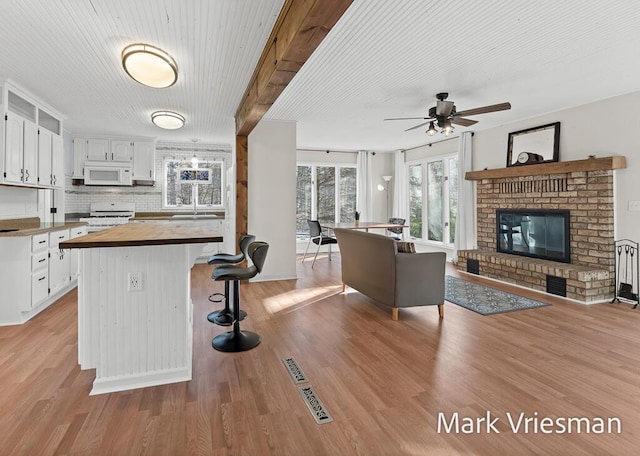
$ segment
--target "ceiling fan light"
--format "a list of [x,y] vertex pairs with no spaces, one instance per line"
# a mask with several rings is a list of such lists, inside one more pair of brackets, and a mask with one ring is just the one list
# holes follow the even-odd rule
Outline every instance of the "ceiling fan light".
[[121,57],[123,67],[126,73],[134,80],[144,85],[155,88],[164,88],[172,86],[176,83],[178,75],[178,68],[174,59],[167,53],[161,49],[147,44],[137,43],[128,46],[123,49]]
[[433,136],[437,131],[436,129],[433,121],[431,121],[428,128],[427,133],[431,136]]
[[181,128],[185,122],[185,117],[175,112],[169,111],[156,111],[151,114],[151,119],[154,124],[160,128],[172,130]]

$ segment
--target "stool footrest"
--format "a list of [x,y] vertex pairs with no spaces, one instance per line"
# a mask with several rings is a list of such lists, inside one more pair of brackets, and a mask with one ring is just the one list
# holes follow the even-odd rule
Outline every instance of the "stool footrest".
[[219,292],[211,294],[208,298],[208,300],[212,302],[216,302],[216,303],[224,301],[225,297],[225,294],[223,293],[222,293]]
[[[222,326],[231,326],[235,322],[233,312],[227,312],[226,309],[220,309],[220,310],[212,312],[207,316],[208,321],[215,324]],[[240,310],[240,315],[239,322],[245,319],[247,315],[246,311]]]

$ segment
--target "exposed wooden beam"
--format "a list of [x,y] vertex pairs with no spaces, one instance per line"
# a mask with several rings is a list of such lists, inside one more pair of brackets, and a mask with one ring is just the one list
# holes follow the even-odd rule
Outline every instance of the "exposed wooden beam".
[[236,252],[240,254],[238,243],[243,234],[247,234],[248,224],[248,140],[247,136],[242,136],[238,135],[236,138],[236,232]]
[[248,146],[247,137],[335,24],[354,0],[286,0],[244,95],[236,114],[236,242],[248,229]]
[[287,0],[282,9],[238,109],[236,113],[236,134],[246,136],[250,133],[346,10],[354,0]]

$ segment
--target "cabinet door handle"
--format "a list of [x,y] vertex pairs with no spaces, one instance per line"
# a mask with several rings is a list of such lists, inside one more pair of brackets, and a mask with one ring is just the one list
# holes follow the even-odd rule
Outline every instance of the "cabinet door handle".
[[108,153],[105,153],[105,160],[108,160]]
[[25,170],[25,181],[28,181],[30,176],[29,172],[27,171],[29,170]]
[[149,170],[149,176],[151,179],[152,175],[152,170]]
[[39,277],[38,281],[42,281],[42,280],[46,279],[46,276],[44,276],[40,278]]
[[114,158],[114,153],[110,154],[112,155],[111,159],[113,162]]
[[42,240],[44,241],[40,241],[37,243],[42,244],[46,243],[46,240]]
[[42,262],[46,261],[46,258],[44,258],[40,260],[39,259],[38,263],[42,263]]

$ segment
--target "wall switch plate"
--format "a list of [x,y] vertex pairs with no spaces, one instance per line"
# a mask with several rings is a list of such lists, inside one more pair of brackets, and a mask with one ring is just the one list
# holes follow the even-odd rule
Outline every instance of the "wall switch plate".
[[143,291],[143,287],[142,272],[130,272],[128,275],[128,288],[127,286],[128,291]]
[[638,200],[634,201],[628,201],[628,210],[631,211],[640,211],[640,201],[636,201]]

